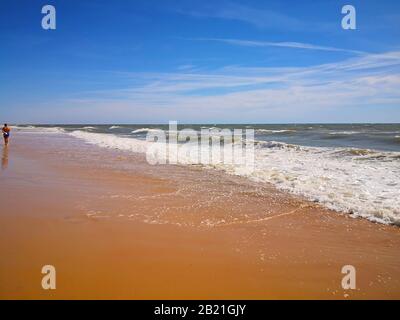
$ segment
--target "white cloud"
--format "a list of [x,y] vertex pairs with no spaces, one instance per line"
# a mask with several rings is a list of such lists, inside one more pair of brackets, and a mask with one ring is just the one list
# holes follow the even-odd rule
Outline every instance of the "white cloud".
[[[358,109],[361,114],[365,108],[374,108],[378,111],[387,108],[400,108],[400,52],[390,52],[379,54],[363,55],[337,62],[306,67],[264,68],[249,68],[237,66],[229,66],[206,73],[125,73],[126,87],[118,90],[107,90],[81,93],[77,98],[64,103],[73,107],[74,112],[87,114],[93,112],[115,120],[124,119],[128,122],[158,122],[173,119],[189,122],[224,122],[228,121],[245,122],[301,121],[317,121],[328,114],[334,114],[341,121],[349,120],[348,110]],[[377,119],[377,114],[370,114],[371,120]],[[129,86],[130,78],[135,85]],[[357,114],[350,115],[357,119]],[[392,121],[400,121],[392,117]]]
[[336,47],[322,46],[305,43],[295,42],[276,42],[262,41],[244,40],[238,39],[204,38],[193,39],[193,40],[204,41],[212,41],[221,42],[233,45],[253,47],[279,47],[299,49],[316,50],[324,51],[345,52],[355,54],[366,54],[366,52],[356,50],[337,48]]

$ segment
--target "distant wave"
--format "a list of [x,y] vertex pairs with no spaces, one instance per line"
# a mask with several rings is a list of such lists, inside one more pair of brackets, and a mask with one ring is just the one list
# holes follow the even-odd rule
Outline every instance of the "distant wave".
[[353,131],[338,131],[336,132],[330,132],[329,135],[351,135],[358,134],[361,132]]
[[15,125],[10,127],[18,130],[30,129],[34,129],[37,127],[30,125],[25,126],[23,125]]
[[272,149],[276,148],[279,149],[283,149],[294,150],[292,149],[300,150],[304,148],[304,147],[298,145],[290,144],[282,142],[272,141],[259,141],[257,140],[253,143],[255,143],[255,145],[260,147],[261,148],[267,148]]
[[114,125],[116,126],[113,126],[109,127],[110,130],[114,129],[123,128],[120,126]]
[[154,131],[159,131],[159,129],[143,128],[139,128],[141,129],[133,130],[131,133],[133,134],[146,133]]
[[321,135],[321,139],[331,140],[340,139],[346,139],[355,135],[360,134],[360,132],[352,131],[338,131],[336,132],[330,132],[326,133],[326,132]]
[[222,129],[214,126],[212,127],[202,126],[201,129],[216,130],[220,130]]
[[256,132],[257,133],[290,133],[295,132],[297,131],[292,129],[276,130],[261,129],[257,129]]
[[28,131],[32,133],[42,134],[43,133],[65,133],[65,131],[63,128],[59,127],[49,127],[31,126],[14,126],[15,129],[21,131]]

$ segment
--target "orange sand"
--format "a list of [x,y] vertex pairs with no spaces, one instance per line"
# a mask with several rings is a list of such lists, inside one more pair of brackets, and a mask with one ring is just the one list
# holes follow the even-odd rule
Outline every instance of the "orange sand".
[[[331,299],[400,298],[400,228],[376,224],[326,210],[317,205],[278,191],[271,186],[252,183],[245,179],[196,168],[166,166],[154,167],[147,165],[141,156],[87,146],[71,137],[56,135],[39,135],[16,132],[7,151],[2,148],[2,169],[0,175],[0,299],[7,299],[310,299],[314,298]],[[48,264],[55,265],[57,272],[57,290],[44,291],[41,286],[41,267]],[[357,268],[357,290],[342,290],[341,285],[341,267],[350,264]]]

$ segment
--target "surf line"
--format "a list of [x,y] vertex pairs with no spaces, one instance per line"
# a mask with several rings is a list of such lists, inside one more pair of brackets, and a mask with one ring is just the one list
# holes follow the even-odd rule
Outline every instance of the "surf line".
[[246,221],[236,221],[229,223],[216,225],[215,227],[223,227],[238,224],[245,224],[257,222],[267,221],[272,219],[277,218],[295,213],[301,209],[310,208],[313,206],[309,204],[302,204],[297,208],[288,212],[286,212],[276,215],[264,218]]

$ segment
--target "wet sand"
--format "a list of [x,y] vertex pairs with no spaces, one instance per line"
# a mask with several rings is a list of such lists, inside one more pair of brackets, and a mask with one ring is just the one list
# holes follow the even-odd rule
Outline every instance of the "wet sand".
[[[0,299],[291,299],[400,299],[400,231],[398,227],[380,225],[327,210],[315,204],[281,192],[268,185],[251,182],[243,178],[197,167],[163,166],[149,166],[143,156],[99,148],[63,134],[32,134],[15,132],[7,150],[2,147],[2,163],[0,177]],[[57,272],[57,289],[46,291],[41,288],[41,268],[45,265],[54,265]],[[354,265],[357,271],[357,290],[343,290],[341,285],[343,265]]]

